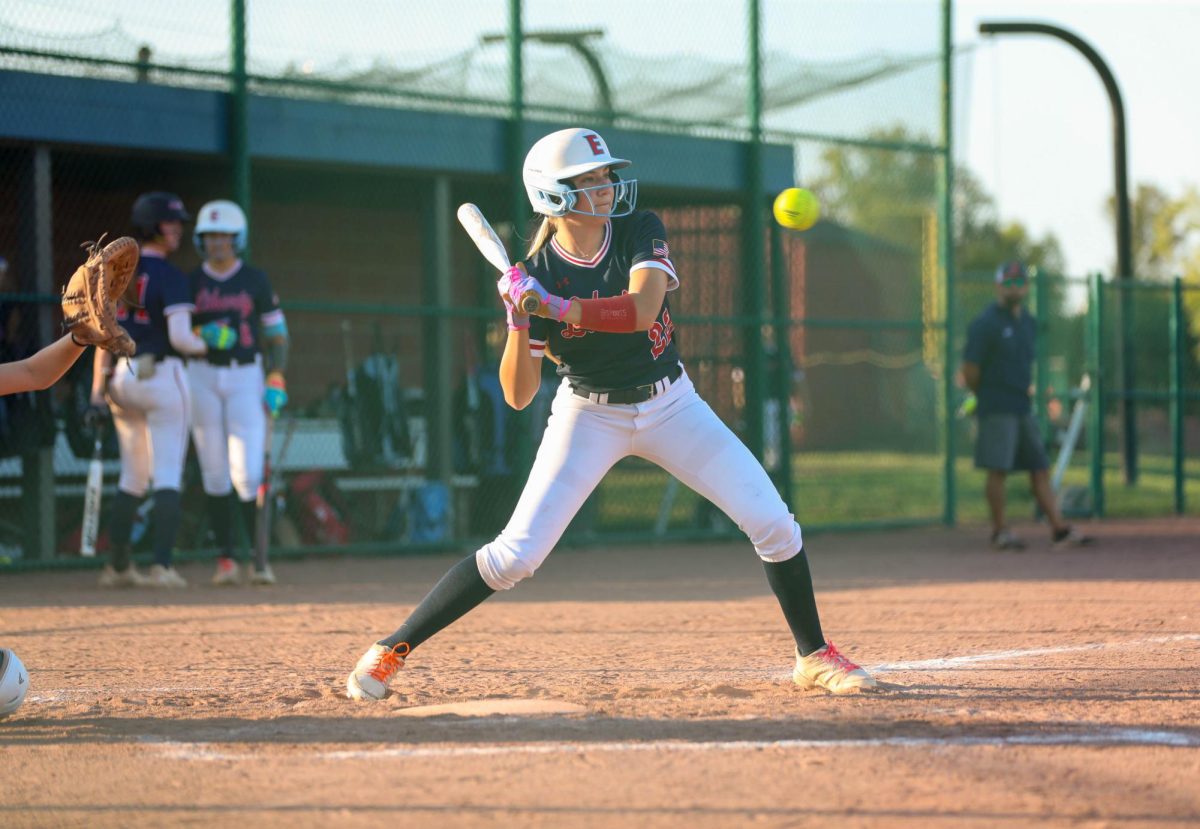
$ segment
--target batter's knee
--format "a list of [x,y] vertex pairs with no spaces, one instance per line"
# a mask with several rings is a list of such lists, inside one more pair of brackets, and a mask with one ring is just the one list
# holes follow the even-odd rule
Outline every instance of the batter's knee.
[[254,500],[257,496],[257,491],[262,479],[236,478],[232,481],[233,489],[237,491],[239,498],[244,501],[249,500]]
[[138,498],[144,497],[148,490],[149,484],[149,476],[135,473],[128,473],[122,471],[118,483],[118,489]]
[[202,475],[202,484],[205,495],[216,497],[226,497],[232,490],[232,486],[228,477],[221,478],[221,477]]
[[776,563],[785,561],[795,556],[803,547],[802,530],[791,513],[785,513],[756,528],[747,528],[747,533],[759,557],[764,561]]
[[507,590],[512,588],[520,581],[533,575],[545,556],[535,559],[524,555],[511,544],[499,538],[477,551],[476,560],[480,574],[486,584],[494,590]]

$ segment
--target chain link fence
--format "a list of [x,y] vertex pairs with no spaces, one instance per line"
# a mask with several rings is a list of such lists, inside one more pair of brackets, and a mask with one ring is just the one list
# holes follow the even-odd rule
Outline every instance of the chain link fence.
[[[519,180],[520,161],[533,140],[553,128],[582,123],[602,131],[617,154],[634,159],[640,206],[663,216],[682,287],[672,298],[677,341],[698,391],[761,458],[805,527],[898,524],[953,519],[955,499],[970,516],[969,423],[954,418],[953,379],[965,324],[986,292],[965,276],[958,288],[948,251],[953,217],[947,191],[948,2],[819,4],[813,0],[578,4],[453,0],[422,8],[367,1],[333,12],[312,0],[237,0],[224,7],[114,0],[101,8],[78,0],[0,0],[0,253],[7,263],[0,300],[5,360],[22,359],[58,333],[57,293],[80,258],[79,242],[126,230],[132,201],[148,189],[176,191],[191,211],[212,198],[234,198],[250,215],[249,262],[266,270],[284,305],[293,342],[288,407],[274,434],[275,465],[283,471],[276,551],[470,548],[501,529],[520,492],[546,422],[553,375],[529,409],[515,413],[500,398],[496,369],[505,333],[489,267],[451,223],[456,204],[478,203],[515,250],[527,236],[531,213]],[[91,369],[88,357],[49,392],[6,397],[0,417],[0,555],[15,563],[75,560],[90,439],[80,425]],[[568,529],[568,542],[712,537],[737,533],[717,510],[656,468],[630,458],[611,472]],[[1085,361],[1086,323],[1057,310],[1049,317],[1048,431],[1069,412]],[[784,231],[770,221],[770,197],[795,182],[821,195],[823,219],[805,234]],[[210,545],[194,459],[188,462],[179,549],[200,554]],[[1147,369],[1146,446],[1159,458],[1163,378]],[[107,493],[113,493],[118,465],[111,435],[105,444]],[[185,272],[199,265],[197,252],[186,243],[173,260]],[[1081,448],[1065,475],[1075,487],[1088,458]],[[1164,372],[1170,351],[1144,357]],[[1188,397],[1182,419],[1194,424],[1196,402]],[[1183,382],[1195,389],[1194,360],[1185,366]],[[142,515],[134,536],[148,539]]]

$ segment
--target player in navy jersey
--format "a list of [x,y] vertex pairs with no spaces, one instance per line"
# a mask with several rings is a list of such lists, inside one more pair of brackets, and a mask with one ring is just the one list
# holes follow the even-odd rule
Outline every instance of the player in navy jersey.
[[[190,287],[186,276],[167,260],[180,246],[184,222],[190,219],[179,197],[166,191],[142,194],[132,206],[131,223],[142,247],[134,284],[137,307],[119,306],[117,317],[137,345],[136,356],[113,361],[110,352],[96,349],[91,398],[93,406],[111,409],[120,447],[121,471],[109,532],[111,548],[110,562],[100,577],[101,586],[120,587],[146,584],[163,587],[186,587],[186,582],[172,566],[172,552],[180,521],[182,473],[188,445],[190,410],[189,390],[182,357],[206,354],[210,348],[229,347],[233,333],[215,324],[193,332]],[[130,541],[135,510],[152,482],[155,490],[152,517],[154,562],[147,576],[142,576],[131,562]]]
[[[284,313],[265,273],[243,262],[238,254],[245,248],[248,228],[244,212],[232,201],[220,200],[205,204],[198,213],[193,242],[205,260],[189,277],[198,322],[227,324],[237,335],[232,349],[188,362],[193,400],[193,432],[218,553],[214,585],[236,584],[240,579],[233,547],[236,522],[243,523],[247,538],[254,537],[256,492],[262,478],[267,416],[276,417],[287,401],[285,374],[289,343]],[[272,584],[276,579],[269,566],[261,570],[247,567],[247,581],[253,584]]]
[[[655,213],[635,210],[636,182],[619,176],[631,162],[613,157],[598,132],[569,128],[541,138],[528,153],[522,175],[534,211],[544,216],[523,264],[510,269],[498,284],[507,313],[509,333],[499,372],[506,401],[517,410],[529,405],[541,385],[541,359],[549,354],[562,378],[531,474],[510,521],[498,537],[450,570],[396,632],[369,647],[347,679],[347,693],[354,699],[381,699],[411,650],[496,592],[512,588],[545,560],[586,498],[615,463],[631,454],[654,462],[725,511],[750,537],[795,640],[794,683],[841,693],[875,687],[875,680],[823,638],[800,528],[758,461],[697,394],[677,354],[667,293],[679,286],[664,227]],[[534,320],[517,312],[519,300],[531,290],[542,300]]]

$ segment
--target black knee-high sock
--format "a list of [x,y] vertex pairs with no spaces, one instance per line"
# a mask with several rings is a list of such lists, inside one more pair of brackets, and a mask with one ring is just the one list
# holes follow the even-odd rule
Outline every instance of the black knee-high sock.
[[257,520],[257,505],[255,500],[245,501],[239,501],[238,504],[240,522],[244,531],[248,549],[253,547]]
[[160,489],[155,491],[152,519],[153,529],[154,562],[169,568],[172,562],[172,552],[181,518],[181,493],[174,489]]
[[219,495],[206,495],[206,505],[209,519],[219,557],[232,557],[233,551],[233,514],[232,505],[235,498],[231,493]]
[[805,552],[803,548],[797,555],[783,562],[763,562],[768,582],[777,597],[801,655],[805,656],[819,649],[825,644],[816,607],[811,576]]
[[481,603],[495,592],[480,576],[474,553],[450,569],[425,597],[405,622],[395,633],[377,643],[392,648],[403,642],[413,649]]
[[114,502],[109,532],[109,538],[112,550],[110,558],[113,569],[119,572],[125,570],[129,567],[131,555],[131,535],[134,515],[141,498],[125,491],[118,489]]

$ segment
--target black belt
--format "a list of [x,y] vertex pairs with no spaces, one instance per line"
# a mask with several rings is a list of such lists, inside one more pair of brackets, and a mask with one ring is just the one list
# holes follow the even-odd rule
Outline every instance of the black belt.
[[241,367],[257,364],[257,359],[241,360],[217,356],[210,353],[209,355],[191,358],[193,360],[207,363],[215,367]]
[[614,390],[607,392],[594,392],[571,385],[572,394],[589,399],[593,402],[607,404],[635,404],[647,401],[662,393],[682,375],[682,366],[677,363],[669,370],[667,375],[656,382],[631,388]]

